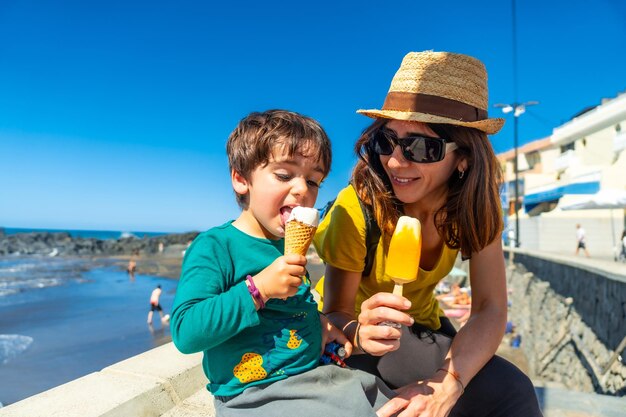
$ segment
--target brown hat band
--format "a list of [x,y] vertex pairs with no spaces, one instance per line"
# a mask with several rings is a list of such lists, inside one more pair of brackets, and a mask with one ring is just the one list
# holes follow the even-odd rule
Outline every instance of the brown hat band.
[[487,119],[488,115],[487,111],[464,103],[443,97],[417,93],[398,92],[390,91],[387,96],[382,109],[409,112],[416,112],[430,114],[458,120],[472,122]]

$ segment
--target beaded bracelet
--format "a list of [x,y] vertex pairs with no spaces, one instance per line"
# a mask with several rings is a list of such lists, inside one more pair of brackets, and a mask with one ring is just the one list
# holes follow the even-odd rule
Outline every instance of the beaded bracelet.
[[457,372],[448,370],[449,369],[441,368],[440,368],[436,370],[439,371],[443,371],[447,373],[453,377],[459,384],[462,390],[462,395],[464,392],[464,386],[461,380],[460,376]]
[[248,288],[249,293],[252,295],[253,299],[257,301],[260,307],[258,308],[262,309],[265,307],[265,303],[258,288],[255,285],[251,275],[247,275],[246,279],[249,283]]

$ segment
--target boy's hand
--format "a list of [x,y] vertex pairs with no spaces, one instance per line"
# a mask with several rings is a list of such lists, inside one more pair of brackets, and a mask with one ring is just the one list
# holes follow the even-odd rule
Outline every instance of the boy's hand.
[[301,276],[305,275],[306,271],[305,266],[307,261],[305,256],[294,254],[289,254],[277,258],[275,261],[255,276],[253,277],[255,285],[259,290],[264,301],[266,301],[271,298],[285,298],[295,295],[302,282]]
[[350,357],[353,349],[352,345],[341,330],[334,326],[328,319],[324,314],[320,314],[320,318],[322,329],[322,350],[320,354],[322,355],[326,346],[329,342],[335,342],[341,345],[343,345],[346,352],[344,359]]

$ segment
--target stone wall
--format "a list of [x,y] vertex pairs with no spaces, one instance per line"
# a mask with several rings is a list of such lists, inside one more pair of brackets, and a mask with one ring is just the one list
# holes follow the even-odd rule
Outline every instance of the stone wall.
[[626,346],[626,280],[612,277],[610,273],[595,272],[561,262],[518,252],[515,256],[515,265],[509,266],[507,273],[508,286],[510,291],[510,320],[516,325],[516,332],[522,336],[521,346],[528,359],[530,376],[537,379],[557,382],[573,390],[622,396],[626,394],[626,361],[620,356]]

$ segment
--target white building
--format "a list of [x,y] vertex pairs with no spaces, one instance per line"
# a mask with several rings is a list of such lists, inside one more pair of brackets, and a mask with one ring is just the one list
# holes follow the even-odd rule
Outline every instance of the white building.
[[[518,148],[518,166],[520,206],[520,246],[523,248],[568,254],[574,254],[576,247],[576,224],[580,223],[586,231],[588,249],[592,257],[612,258],[626,224],[626,202],[614,209],[570,209],[574,207],[593,206],[594,199],[603,198],[605,205],[614,200],[626,199],[626,93],[622,93],[615,98],[605,100],[598,106],[580,113],[566,123],[554,129],[550,137],[538,140]],[[509,229],[515,225],[513,203],[515,177],[513,168],[514,150],[497,155],[503,164],[506,182],[503,193],[503,202],[507,208]]]

